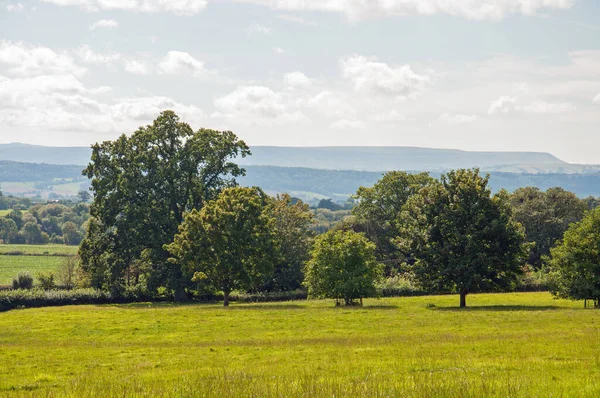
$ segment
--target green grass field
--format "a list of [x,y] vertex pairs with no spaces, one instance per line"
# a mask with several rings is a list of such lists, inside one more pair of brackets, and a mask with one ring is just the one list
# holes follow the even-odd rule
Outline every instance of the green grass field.
[[188,305],[150,304],[60,307],[18,310],[0,313],[0,396],[145,397],[341,397],[348,396],[407,397],[600,397],[600,310],[584,310],[582,303],[552,299],[548,293],[470,294],[466,311],[457,309],[458,296],[444,296],[367,300],[363,308],[335,308],[332,301],[317,301],[264,304],[234,304],[229,309],[216,305]]
[[16,256],[10,255],[0,255],[0,285],[6,285],[11,284],[12,280],[19,272],[28,271],[35,279],[36,273],[41,272],[54,271],[65,261],[65,257],[53,256],[32,256],[20,255]]
[[7,210],[0,210],[0,217],[3,217],[10,213],[11,210],[9,209]]
[[12,252],[20,252],[27,255],[76,255],[78,250],[78,246],[70,246],[54,244],[40,245],[11,244],[0,244],[0,255]]

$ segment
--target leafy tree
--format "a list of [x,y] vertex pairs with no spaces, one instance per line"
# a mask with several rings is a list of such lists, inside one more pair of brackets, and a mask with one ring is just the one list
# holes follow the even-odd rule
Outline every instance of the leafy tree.
[[364,234],[351,231],[333,230],[316,237],[311,256],[306,268],[306,283],[311,297],[326,298],[343,299],[346,305],[352,305],[355,299],[366,297],[372,297],[377,295],[376,283],[382,276],[382,266],[377,262],[375,254],[375,244],[367,239]]
[[551,271],[551,292],[558,297],[576,300],[583,299],[591,299],[600,300],[600,207],[588,213],[580,222],[571,225],[565,234],[562,243],[551,250],[551,258],[550,263]]
[[82,190],[77,193],[77,196],[80,201],[84,203],[88,202],[91,198],[91,194],[88,191]]
[[226,188],[215,200],[207,203],[200,211],[194,210],[187,214],[173,242],[165,247],[172,255],[170,262],[181,267],[185,276],[189,279],[206,281],[224,293],[224,306],[229,306],[229,296],[232,290],[257,288],[273,271],[273,259],[276,253],[276,238],[273,232],[272,221],[266,210],[270,199],[258,188]]
[[5,243],[11,243],[17,238],[18,232],[17,226],[14,220],[7,218],[0,218],[0,239]]
[[400,171],[387,172],[372,188],[360,187],[354,197],[359,203],[351,210],[355,218],[353,223],[355,231],[365,233],[368,238],[377,245],[377,259],[386,264],[388,273],[405,259],[399,254],[393,240],[398,234],[398,227],[397,223],[403,206],[411,196],[416,194],[420,189],[435,180],[427,173],[411,174]]
[[525,249],[523,244],[524,238],[520,225],[512,220],[506,191],[492,197],[488,184],[489,176],[481,177],[478,169],[452,171],[441,177],[441,182],[427,186],[408,200],[400,222],[400,236],[396,242],[413,255],[412,269],[418,281],[427,289],[440,292],[457,291],[460,295],[460,307],[466,307],[466,294],[484,290],[497,290],[511,287],[520,272]]
[[77,245],[81,242],[82,238],[81,234],[75,223],[69,221],[65,223],[62,229],[62,234],[64,241],[66,245]]
[[151,291],[161,286],[168,287],[178,301],[185,298],[184,289],[188,283],[181,273],[181,268],[167,262],[169,255],[163,245],[172,242],[185,213],[193,209],[201,209],[207,201],[214,199],[223,188],[237,185],[235,177],[244,175],[244,171],[230,160],[238,156],[244,157],[250,153],[249,148],[231,132],[202,129],[195,132],[172,111],[165,111],[149,126],[141,127],[130,136],[123,135],[116,140],[93,145],[91,162],[83,172],[90,180],[94,198],[90,211],[95,220],[91,225],[80,249],[82,268],[88,271],[94,283],[118,293],[127,283],[140,282],[138,278],[128,278],[132,268],[144,270],[143,281]]
[[23,238],[27,244],[41,244],[47,242],[48,238],[47,234],[43,233],[39,225],[34,221],[30,221],[25,223],[19,233]]
[[327,209],[333,211],[343,210],[343,207],[338,204],[334,202],[330,199],[326,199],[321,199],[318,204],[316,208],[323,209]]
[[528,257],[528,263],[537,269],[541,268],[543,257],[550,253],[550,248],[554,246],[556,242],[561,239],[569,225],[580,220],[587,209],[586,203],[580,200],[576,195],[561,188],[552,188],[544,192],[534,187],[525,187],[516,190],[510,197],[513,219],[522,224],[525,229],[526,242],[532,243]]
[[21,229],[24,223],[23,222],[23,214],[20,210],[14,209],[13,208],[5,217],[5,218],[13,220],[15,224],[19,230]]
[[313,234],[310,228],[313,221],[313,217],[308,205],[299,200],[294,201],[288,194],[282,194],[273,199],[267,209],[268,213],[273,220],[273,226],[277,244],[277,256],[273,275],[261,288],[261,290],[272,291],[283,291],[301,288],[304,277],[303,268],[310,255],[311,240]]

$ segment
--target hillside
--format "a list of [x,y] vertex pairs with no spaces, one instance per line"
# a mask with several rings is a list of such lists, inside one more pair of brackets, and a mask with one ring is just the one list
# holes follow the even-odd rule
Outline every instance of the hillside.
[[[286,192],[310,202],[323,198],[331,198],[338,201],[344,201],[361,186],[371,186],[382,176],[383,172],[377,172],[346,170],[328,170],[304,168],[266,166],[245,166],[248,175],[239,179],[240,184],[246,186],[260,186],[270,194]],[[46,198],[51,192],[62,195],[76,195],[78,191],[90,185],[87,179],[80,175],[82,166],[73,166],[37,164],[0,161],[0,185],[3,192],[11,194],[40,195]],[[535,186],[544,190],[557,185],[571,191],[581,197],[600,196],[600,173],[574,174],[550,173],[519,173],[491,172],[490,184],[494,192],[503,188],[511,191],[524,186]],[[432,172],[433,177],[439,177],[440,172]]]
[[[244,159],[238,159],[239,164],[256,166],[303,167],[317,169],[371,171],[375,172],[394,170],[418,170],[441,171],[456,168],[471,167],[510,172],[562,172],[572,166],[550,154],[534,152],[474,152],[457,150],[408,147],[289,147],[255,146],[251,148],[253,155]],[[42,163],[61,165],[87,165],[90,157],[90,147],[47,147],[16,143],[14,144],[0,144],[0,160]]]

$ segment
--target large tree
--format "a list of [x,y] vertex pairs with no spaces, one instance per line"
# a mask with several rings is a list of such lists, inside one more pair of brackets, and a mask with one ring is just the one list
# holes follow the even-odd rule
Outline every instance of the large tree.
[[559,187],[551,188],[544,192],[534,187],[518,188],[510,197],[513,218],[524,226],[526,241],[531,243],[527,262],[537,269],[542,266],[543,258],[550,253],[550,248],[554,246],[557,241],[561,239],[570,224],[581,220],[587,208],[587,203],[581,200],[574,194]]
[[414,256],[412,268],[417,279],[427,289],[439,292],[458,292],[460,296],[460,307],[466,307],[466,295],[472,292],[503,289],[512,285],[520,271],[524,254],[523,236],[522,227],[511,219],[510,208],[505,191],[492,197],[488,182],[489,176],[481,177],[478,169],[452,171],[441,177],[441,182],[427,186],[408,201],[399,224],[401,231],[397,243]]
[[114,141],[107,141],[92,146],[91,162],[83,172],[91,181],[93,200],[90,210],[93,219],[80,249],[82,267],[90,273],[94,282],[118,293],[127,282],[140,282],[141,277],[151,290],[164,285],[173,292],[175,299],[183,299],[186,282],[181,274],[181,269],[167,262],[168,254],[162,246],[172,241],[185,213],[193,209],[201,209],[207,201],[214,199],[223,188],[237,185],[235,178],[245,172],[231,160],[237,156],[244,157],[250,153],[249,148],[231,132],[202,129],[195,132],[172,111],[165,111],[150,125],[140,128],[130,136],[123,135]]
[[0,218],[0,239],[5,243],[11,243],[17,238],[18,232],[17,226],[13,219],[6,218]]
[[600,207],[587,213],[583,220],[572,225],[566,232],[562,243],[551,250],[551,258],[550,262],[551,272],[551,292],[558,297],[573,299],[589,299],[600,300]]
[[183,273],[188,279],[203,280],[224,292],[224,306],[229,306],[229,294],[235,289],[250,289],[258,287],[273,270],[273,264],[276,253],[276,242],[272,225],[272,220],[268,213],[269,198],[258,188],[243,188],[239,187],[226,189],[214,200],[205,205],[200,211],[194,210],[187,214],[173,242],[165,247],[172,255],[170,262],[182,268]]
[[400,171],[393,171],[387,173],[371,187],[360,187],[354,197],[359,202],[352,210],[354,217],[350,222],[355,232],[364,232],[368,238],[376,244],[378,260],[386,264],[388,273],[396,268],[404,259],[393,242],[394,237],[398,236],[398,228],[397,221],[404,205],[411,196],[415,194],[423,187],[431,183],[434,179],[427,173],[412,174]]
[[367,239],[363,234],[352,231],[332,230],[319,236],[315,240],[310,259],[306,267],[306,282],[309,292],[309,296],[317,298],[326,298],[343,299],[346,305],[354,304],[354,300],[377,295],[376,283],[382,276],[382,265],[377,261],[375,253],[375,244]]
[[303,269],[310,256],[310,251],[313,234],[310,228],[313,221],[313,216],[308,205],[299,200],[294,203],[289,195],[283,194],[272,199],[267,209],[268,213],[273,220],[274,233],[277,244],[277,253],[273,275],[261,286],[261,290],[272,291],[283,291],[301,288],[304,277]]

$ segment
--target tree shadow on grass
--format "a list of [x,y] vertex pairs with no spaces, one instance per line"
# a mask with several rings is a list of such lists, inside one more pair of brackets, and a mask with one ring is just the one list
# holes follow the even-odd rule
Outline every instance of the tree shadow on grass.
[[539,306],[517,305],[492,305],[488,306],[468,306],[464,308],[456,307],[428,307],[428,309],[442,311],[461,311],[459,312],[468,311],[487,311],[491,312],[514,311],[542,311],[557,310],[562,309],[562,307],[554,306]]

